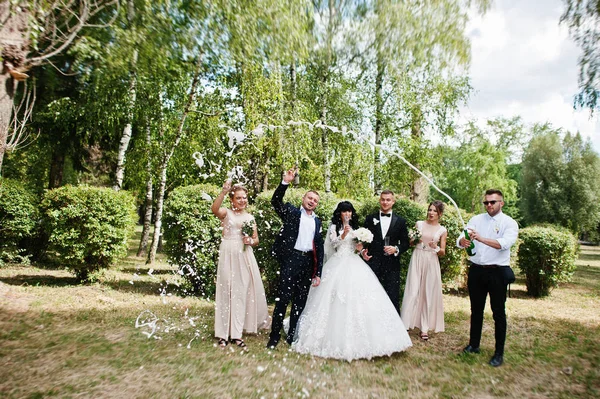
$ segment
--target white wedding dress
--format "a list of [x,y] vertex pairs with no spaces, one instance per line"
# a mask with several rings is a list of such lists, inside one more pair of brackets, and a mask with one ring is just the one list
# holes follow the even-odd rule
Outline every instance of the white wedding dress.
[[300,353],[349,361],[387,355],[402,351],[413,345],[402,321],[392,303],[373,272],[360,256],[354,253],[355,243],[349,234],[343,241],[335,231],[335,224],[328,231],[327,241],[334,250],[324,265],[320,286],[311,287],[306,305],[299,320],[292,348]]

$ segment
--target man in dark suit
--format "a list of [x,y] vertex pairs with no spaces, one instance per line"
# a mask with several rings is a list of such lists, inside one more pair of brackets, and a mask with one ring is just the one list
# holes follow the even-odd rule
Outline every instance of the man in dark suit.
[[279,262],[280,266],[280,278],[275,307],[273,313],[272,328],[267,348],[275,348],[279,341],[282,327],[288,304],[292,303],[289,328],[286,341],[291,344],[293,340],[297,323],[306,303],[310,286],[318,286],[320,282],[324,251],[320,219],[313,213],[319,202],[319,194],[314,191],[309,191],[302,197],[302,204],[300,208],[295,207],[289,203],[283,203],[283,198],[290,182],[294,179],[295,169],[290,169],[284,174],[283,181],[275,191],[272,198],[271,203],[283,222],[282,228],[275,240],[272,252]]
[[400,314],[400,267],[399,256],[409,248],[409,242],[408,231],[405,219],[393,214],[392,209],[395,202],[394,192],[385,189],[380,195],[380,211],[366,217],[364,226],[370,230],[373,234],[373,240],[368,249],[362,251],[363,257],[375,273],[399,314]]

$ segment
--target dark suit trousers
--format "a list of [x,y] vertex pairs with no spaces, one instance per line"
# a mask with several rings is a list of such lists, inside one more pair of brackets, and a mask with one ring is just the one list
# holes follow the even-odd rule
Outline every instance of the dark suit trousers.
[[378,276],[383,287],[397,311],[400,316],[400,268],[398,264],[395,264],[393,267],[385,268],[382,267],[382,270],[387,270],[380,276]]
[[470,266],[468,276],[468,288],[471,306],[470,345],[475,348],[479,348],[481,339],[485,304],[488,292],[490,296],[490,303],[495,324],[495,353],[503,356],[506,337],[507,324],[505,308],[507,286],[504,282],[501,267],[493,268],[484,268],[477,266]]
[[288,304],[292,303],[290,318],[290,324],[287,337],[287,342],[291,344],[294,336],[297,323],[306,303],[311,283],[313,272],[313,261],[312,257],[302,255],[294,251],[291,255],[282,261],[281,270],[286,271],[291,270],[292,273],[282,273],[273,314],[270,338],[270,342],[278,342],[280,338],[280,332],[282,328]]

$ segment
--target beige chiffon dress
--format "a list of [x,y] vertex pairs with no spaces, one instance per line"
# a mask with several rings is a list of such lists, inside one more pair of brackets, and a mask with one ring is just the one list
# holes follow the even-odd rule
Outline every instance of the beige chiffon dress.
[[438,255],[427,243],[433,240],[439,244],[440,237],[446,232],[446,228],[440,225],[432,226],[423,221],[418,221],[416,227],[421,233],[421,240],[417,243],[412,255],[408,270],[406,283],[401,310],[401,318],[408,329],[417,328],[426,333],[430,330],[444,332],[444,316],[440,265]]
[[269,317],[265,293],[258,266],[251,245],[244,248],[242,232],[242,224],[247,221],[254,220],[253,216],[245,212],[238,215],[228,208],[226,216],[222,221],[223,233],[222,241],[220,245],[216,287],[215,310],[215,336],[224,339],[241,339],[243,331],[250,333],[255,333],[260,329],[269,327]]

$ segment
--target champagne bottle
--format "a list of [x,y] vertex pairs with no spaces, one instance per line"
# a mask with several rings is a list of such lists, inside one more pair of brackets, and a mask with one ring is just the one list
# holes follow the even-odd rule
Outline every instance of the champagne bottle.
[[471,242],[470,246],[465,248],[467,253],[470,257],[474,256],[476,253],[475,249],[475,245],[473,241],[471,239],[468,233],[467,229],[464,229],[465,238],[468,240],[472,241]]

